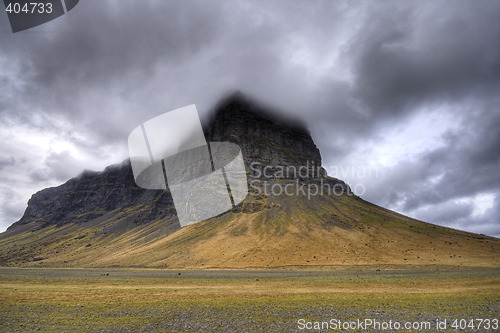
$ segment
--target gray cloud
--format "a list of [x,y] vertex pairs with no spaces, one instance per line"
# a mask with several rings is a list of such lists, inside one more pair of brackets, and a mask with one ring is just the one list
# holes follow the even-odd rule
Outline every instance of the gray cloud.
[[16,165],[15,164],[16,161],[15,158],[12,156],[8,157],[2,157],[0,160],[0,170],[8,166]]
[[447,132],[443,135],[445,146],[431,150],[419,155],[417,161],[407,162],[402,162],[395,166],[390,177],[395,183],[391,191],[382,192],[382,199],[385,204],[400,202],[403,210],[413,210],[424,204],[439,203],[455,198],[470,196],[483,192],[495,192],[499,190],[500,178],[499,170],[500,166],[500,133],[497,129],[500,124],[500,113],[487,109],[470,115],[466,115],[457,130]]
[[[325,165],[374,164],[381,172],[380,178],[359,180],[367,184],[366,198],[376,203],[433,222],[498,235],[500,201],[499,152],[500,98],[500,4],[496,1],[353,2],[349,1],[211,1],[209,6],[205,1],[107,1],[85,0],[69,13],[45,25],[17,34],[7,32],[5,18],[0,23],[0,63],[4,69],[0,74],[0,134],[3,139],[14,138],[0,148],[0,185],[15,192],[20,202],[44,186],[54,186],[87,168],[103,168],[105,164],[126,158],[126,139],[131,130],[144,121],[169,110],[195,103],[203,116],[226,91],[237,89],[278,108],[304,117],[322,153]],[[437,139],[402,136],[400,142],[387,143],[396,128],[403,128],[417,117],[430,117],[437,112],[448,116],[440,123],[422,126],[422,136],[433,134]],[[475,213],[475,198],[482,195],[494,196],[493,206],[481,214]],[[4,227],[13,222],[12,207],[2,209]],[[416,152],[401,146],[424,140],[427,145]],[[383,155],[390,159],[389,165],[381,162]],[[384,151],[376,150],[379,144],[385,143]]]
[[[355,81],[354,94],[378,117],[385,114],[391,115],[406,111],[412,111],[415,106],[454,99],[468,99],[471,95],[477,98],[491,97],[500,86],[500,49],[494,41],[500,38],[499,8],[498,3],[484,2],[479,6],[473,2],[463,1],[452,5],[448,2],[425,3],[429,8],[393,6],[377,7],[370,15],[372,19],[360,30],[351,45],[351,54],[354,55],[353,66]],[[446,14],[438,10],[446,7]]]
[[419,210],[419,216],[424,220],[434,219],[439,221],[443,223],[462,223],[464,218],[470,218],[473,212],[473,207],[471,204],[463,203],[447,202],[437,207],[426,208]]

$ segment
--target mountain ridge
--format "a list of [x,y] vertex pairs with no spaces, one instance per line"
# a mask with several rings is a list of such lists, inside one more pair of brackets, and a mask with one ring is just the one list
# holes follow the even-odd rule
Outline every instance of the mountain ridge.
[[[304,123],[266,114],[266,109],[240,94],[235,94],[221,101],[204,127],[207,141],[233,142],[239,145],[242,151],[250,187],[248,196],[242,203],[226,213],[180,229],[170,191],[144,190],[135,185],[129,160],[108,167],[102,172],[87,171],[57,187],[45,189],[33,195],[22,218],[0,235],[0,265],[9,266],[63,267],[97,266],[102,267],[213,268],[283,268],[340,267],[348,265],[391,266],[419,266],[500,267],[495,255],[500,252],[500,240],[442,227],[415,220],[367,202],[353,195],[348,185],[340,180],[329,177],[321,166],[321,155]],[[278,173],[283,168],[305,169],[306,175],[287,175]],[[265,192],[270,189],[280,189],[281,193]],[[318,192],[326,188],[335,190],[330,193]]]

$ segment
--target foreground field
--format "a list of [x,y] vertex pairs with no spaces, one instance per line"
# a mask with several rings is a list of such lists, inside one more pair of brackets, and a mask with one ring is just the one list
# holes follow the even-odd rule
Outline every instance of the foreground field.
[[[447,328],[440,332],[460,331],[452,325],[455,319],[484,319],[497,320],[500,316],[500,270],[451,270],[433,271],[425,270],[379,271],[373,270],[309,271],[181,271],[114,269],[37,269],[0,268],[0,330],[8,332],[22,331],[127,332],[176,332],[247,331],[280,332],[296,331],[335,319],[343,321],[372,319],[381,323],[390,321],[404,323],[431,323],[431,329],[424,328],[419,331],[436,332],[436,320],[446,322]],[[486,330],[484,323],[480,329],[476,320],[473,325],[461,331],[479,332],[496,330]],[[364,327],[361,331],[370,332],[381,331],[372,327]],[[401,330],[407,333],[419,330]]]

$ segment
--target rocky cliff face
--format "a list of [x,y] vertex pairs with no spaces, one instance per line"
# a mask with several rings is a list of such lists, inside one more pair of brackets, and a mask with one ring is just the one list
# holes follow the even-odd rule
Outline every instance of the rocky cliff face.
[[36,221],[39,228],[51,225],[60,225],[70,222],[80,223],[95,219],[114,211],[125,210],[131,207],[145,207],[146,209],[132,218],[133,222],[137,224],[156,220],[167,215],[175,215],[172,199],[169,193],[165,191],[146,190],[136,186],[132,173],[131,165],[129,160],[125,160],[120,164],[109,166],[103,172],[86,171],[60,186],[45,189],[33,195],[22,218],[11,227]]
[[[281,167],[312,168],[320,169],[321,175],[325,176],[326,172],[321,167],[321,155],[310,134],[305,124],[299,119],[288,118],[281,115],[274,114],[265,108],[248,99],[240,93],[236,93],[219,103],[205,128],[207,141],[220,142],[233,142],[240,146],[248,170],[266,167],[276,169]],[[313,175],[319,173],[310,171],[303,174]],[[253,162],[255,167],[250,168]]]
[[[45,189],[33,195],[21,220],[15,223],[11,228],[33,222],[40,228],[50,225],[61,225],[71,222],[86,222],[114,212],[135,211],[129,218],[135,225],[157,220],[169,216],[175,217],[175,209],[169,191],[161,191],[147,190],[137,187],[134,181],[129,159],[120,164],[108,167],[102,172],[85,171],[80,175],[57,187]],[[248,172],[253,172],[258,167],[270,166],[274,168],[287,166],[316,168],[326,175],[323,169],[318,169],[321,165],[321,155],[304,124],[299,121],[276,116],[238,93],[222,101],[216,108],[213,116],[204,127],[207,141],[222,142],[226,141],[238,144],[241,148]],[[313,173],[314,177],[318,177],[318,172]]]

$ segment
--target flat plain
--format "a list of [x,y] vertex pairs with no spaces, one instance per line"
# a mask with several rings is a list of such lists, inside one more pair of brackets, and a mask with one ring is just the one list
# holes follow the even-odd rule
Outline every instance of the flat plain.
[[[11,332],[41,331],[96,332],[286,332],[303,331],[304,323],[329,322],[333,319],[344,321],[372,319],[382,322],[404,322],[431,323],[433,329],[420,331],[436,332],[436,320],[447,321],[447,329],[440,332],[458,331],[450,326],[455,319],[500,319],[500,269],[461,269],[442,267],[438,270],[434,268],[390,268],[379,270],[368,267],[345,267],[340,270],[259,270],[193,270],[69,268],[0,268],[0,331]],[[468,332],[497,331],[469,327],[459,331]],[[381,331],[370,327],[355,331],[373,332]],[[411,332],[420,330],[386,330],[391,331]]]

